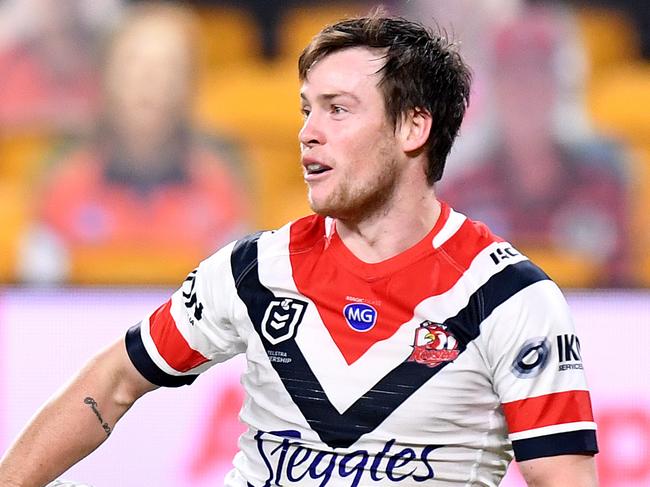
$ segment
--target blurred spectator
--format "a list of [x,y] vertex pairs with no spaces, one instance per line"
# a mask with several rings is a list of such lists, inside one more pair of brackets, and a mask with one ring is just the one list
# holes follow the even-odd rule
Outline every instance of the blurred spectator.
[[[101,32],[92,16],[88,14],[88,2],[81,0],[25,0],[6,4],[1,12],[4,18],[2,43],[0,47],[0,126],[6,129],[52,129],[73,132],[84,130],[93,119],[97,106],[99,89],[95,63],[95,49]],[[97,9],[107,13],[107,1],[103,0],[99,5],[93,5]]]
[[[485,152],[469,170],[450,179],[440,189],[441,196],[460,210],[486,222],[496,232],[526,252],[542,249],[558,256],[565,254],[584,257],[598,270],[580,279],[570,275],[566,282],[582,285],[621,285],[628,282],[627,255],[627,218],[625,161],[621,149],[614,144],[594,136],[587,138],[559,137],[554,130],[554,108],[561,96],[555,62],[561,40],[557,24],[548,11],[536,8],[527,11],[518,19],[503,28],[496,38],[494,92],[500,123],[499,142],[493,150]],[[566,126],[566,133],[573,134],[572,127]]]
[[21,266],[24,280],[51,281],[67,279],[77,282],[167,282],[178,279],[198,260],[242,232],[246,214],[245,196],[232,151],[216,150],[218,143],[210,143],[195,134],[190,122],[195,70],[194,18],[180,6],[152,3],[135,6],[127,15],[108,47],[104,76],[103,115],[94,141],[70,154],[56,165],[46,181],[40,205],[40,222],[32,230],[25,244]]
[[435,30],[442,30],[450,38],[456,42],[461,53],[471,67],[473,80],[472,84],[471,101],[461,129],[461,136],[455,144],[446,170],[448,177],[464,169],[466,165],[474,163],[476,159],[497,136],[495,119],[498,108],[491,94],[493,90],[492,83],[494,66],[493,39],[500,25],[512,19],[520,9],[523,0],[409,0],[408,2],[394,1],[392,5],[396,12],[406,17],[422,22]]

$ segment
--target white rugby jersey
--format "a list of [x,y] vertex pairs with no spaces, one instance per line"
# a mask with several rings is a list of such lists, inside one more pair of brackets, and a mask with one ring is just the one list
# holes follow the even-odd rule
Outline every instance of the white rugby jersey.
[[170,300],[127,333],[126,346],[133,363],[148,380],[163,387],[190,384],[200,372],[239,353],[246,353],[247,367],[241,380],[247,395],[239,417],[248,427],[226,483],[227,487],[322,486],[464,485],[497,486],[514,454],[518,460],[564,454],[597,452],[595,426],[581,362],[580,349],[565,300],[556,285],[524,256],[489,231],[443,204],[443,211],[433,230],[415,246],[386,261],[373,264],[361,262],[342,244],[331,220],[313,215],[276,230],[256,234],[225,247],[199,265]]

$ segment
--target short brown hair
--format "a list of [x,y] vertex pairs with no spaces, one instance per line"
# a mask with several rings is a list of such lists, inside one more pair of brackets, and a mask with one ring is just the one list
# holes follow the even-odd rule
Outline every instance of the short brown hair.
[[454,44],[441,35],[437,35],[422,25],[403,18],[386,16],[379,12],[372,15],[342,20],[326,27],[312,39],[299,58],[299,76],[301,81],[305,80],[312,65],[324,57],[339,50],[354,47],[362,47],[385,50],[385,62],[380,71],[381,76],[379,86],[383,93],[388,117],[395,127],[406,114],[413,110],[424,110],[431,115],[433,122],[427,145],[428,164],[426,170],[427,181],[431,185],[441,179],[447,157],[460,126],[469,101],[471,78],[470,70],[456,50]]

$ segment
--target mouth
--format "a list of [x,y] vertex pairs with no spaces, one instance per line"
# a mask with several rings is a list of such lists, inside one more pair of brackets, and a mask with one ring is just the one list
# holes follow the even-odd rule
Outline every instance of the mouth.
[[305,166],[306,172],[308,175],[317,174],[321,174],[328,171],[332,169],[331,167],[318,163],[310,163]]
[[325,173],[332,170],[332,167],[317,161],[311,160],[303,160],[303,165],[305,177],[309,178],[313,178],[317,176]]

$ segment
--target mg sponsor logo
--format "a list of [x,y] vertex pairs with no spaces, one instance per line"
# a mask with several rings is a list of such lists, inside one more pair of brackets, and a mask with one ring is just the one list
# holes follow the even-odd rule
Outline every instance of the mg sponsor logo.
[[377,310],[372,306],[365,303],[350,303],[345,306],[343,312],[345,318],[349,326],[356,331],[365,332],[373,328],[377,319]]

